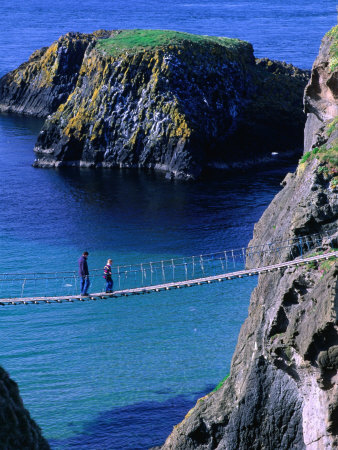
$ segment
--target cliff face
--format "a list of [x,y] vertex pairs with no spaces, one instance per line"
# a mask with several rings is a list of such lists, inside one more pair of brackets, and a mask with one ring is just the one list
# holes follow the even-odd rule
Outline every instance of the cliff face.
[[0,80],[0,110],[39,115],[48,116],[36,144],[36,166],[80,165],[90,167],[139,167],[160,169],[175,176],[190,178],[198,176],[205,167],[258,160],[275,152],[300,148],[305,117],[301,110],[302,95],[307,79],[307,73],[281,63],[261,60],[256,66],[251,45],[238,40],[194,35],[167,31],[145,30],[130,30],[111,32],[97,32],[92,35],[68,34],[50,47],[32,55],[31,60]]
[[56,111],[58,107],[66,101],[69,95],[75,88],[79,72],[85,52],[89,44],[95,40],[97,36],[110,36],[111,32],[101,30],[94,34],[70,33],[63,36],[49,47],[45,47],[34,52],[29,59],[15,70],[4,76],[0,81],[0,112],[18,113],[40,117],[45,117]]
[[47,450],[51,447],[43,437],[40,429],[31,418],[29,413],[24,407],[17,384],[9,378],[8,374],[0,367],[0,448],[6,450],[21,450],[25,449],[34,450]]
[[[338,265],[334,259],[319,263],[260,275],[257,286],[252,295],[247,319],[242,327],[232,362],[230,375],[219,389],[200,400],[181,423],[175,427],[162,449],[228,449],[332,449],[338,446]],[[338,248],[338,135],[335,119],[330,116],[321,118],[321,129],[316,139],[321,145],[304,154],[295,174],[289,174],[283,182],[284,188],[275,198],[255,227],[253,239],[249,245],[256,245],[313,233],[321,233],[317,247],[308,253],[324,252],[332,248]],[[327,51],[328,39],[332,48],[338,41],[333,31],[324,38],[317,62],[324,54],[332,56],[332,49]],[[327,73],[320,78],[324,84],[336,74],[336,68],[326,64]],[[278,262],[292,258],[291,249],[283,249],[278,256]],[[276,256],[265,256],[263,263],[277,263]],[[324,99],[321,103],[322,110],[328,111],[332,106],[329,101],[325,105]],[[318,101],[316,97],[307,97],[307,103]],[[312,77],[306,93],[311,92]],[[321,114],[314,109],[311,114]],[[327,88],[320,86],[321,93]],[[330,234],[330,238],[325,237],[326,232]]]
[[338,114],[338,107],[337,103],[338,97],[338,52],[337,37],[338,29],[335,27],[324,37],[319,54],[314,63],[311,75],[311,79],[306,88],[304,98],[305,111],[307,114],[304,145],[305,151],[309,151],[313,147],[323,144],[322,138],[323,132],[326,123],[337,118]]

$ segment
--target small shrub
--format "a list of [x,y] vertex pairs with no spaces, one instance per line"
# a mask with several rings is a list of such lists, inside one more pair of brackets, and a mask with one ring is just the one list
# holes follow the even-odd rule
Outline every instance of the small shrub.
[[336,177],[332,179],[330,185],[332,189],[336,189],[338,186],[338,177]]
[[320,166],[318,169],[318,173],[323,173],[327,174],[328,172],[328,167],[326,166]]
[[300,163],[304,163],[309,159],[311,155],[311,151],[307,151],[309,152],[306,152],[303,156],[300,161]]

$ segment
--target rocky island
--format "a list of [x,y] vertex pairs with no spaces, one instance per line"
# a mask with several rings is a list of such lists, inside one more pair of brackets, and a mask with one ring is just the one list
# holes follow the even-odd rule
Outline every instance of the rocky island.
[[[230,376],[220,384],[216,390],[200,400],[180,424],[175,428],[161,449],[276,449],[280,450],[295,449],[334,449],[338,446],[338,264],[334,258],[324,262],[260,275],[258,285],[252,295],[247,319],[242,327],[232,361]],[[314,64],[310,81],[305,90],[305,111],[308,116],[305,132],[306,150],[295,173],[287,175],[282,183],[284,187],[271,203],[255,227],[253,239],[249,246],[316,233],[322,235],[321,245],[308,253],[325,252],[338,247],[338,130],[337,109],[338,87],[338,26],[324,37],[318,57]],[[291,259],[290,249],[285,249],[278,257],[279,262]],[[264,258],[263,265],[274,263],[274,256]],[[330,239],[325,238],[326,231],[330,235]]]
[[21,113],[46,118],[35,147],[37,167],[57,167],[66,165],[101,168],[146,168],[164,171],[169,176],[184,178],[198,178],[206,168],[241,166],[271,158],[271,153],[299,151],[302,147],[305,116],[302,110],[302,96],[309,74],[290,65],[266,59],[255,60],[251,44],[235,39],[204,36],[162,30],[127,30],[109,31],[101,30],[91,34],[69,33],[48,47],[34,52],[28,61],[0,80],[0,111]]

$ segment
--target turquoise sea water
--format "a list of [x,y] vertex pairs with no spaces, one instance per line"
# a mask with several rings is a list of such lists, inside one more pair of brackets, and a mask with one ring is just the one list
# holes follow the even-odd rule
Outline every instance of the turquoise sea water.
[[[161,443],[199,397],[212,389],[228,373],[240,326],[246,318],[250,294],[257,280],[243,279],[219,284],[139,297],[72,304],[1,307],[0,312],[0,363],[19,384],[25,404],[55,449],[142,449]],[[295,161],[280,161],[254,172],[224,173],[194,184],[165,180],[161,175],[133,171],[45,170],[32,168],[34,142],[41,126],[40,120],[0,114],[0,272],[76,270],[77,259],[85,248],[90,252],[89,268],[102,267],[109,256],[121,264],[205,253],[246,245],[252,235],[253,226],[280,187],[280,183],[286,172],[293,169]],[[308,68],[314,59],[322,36],[335,22],[335,3],[327,1],[292,2],[260,1],[171,2],[85,1],[80,3],[61,0],[41,2],[3,0],[1,4],[0,51],[0,74],[5,73],[26,59],[33,50],[49,43],[68,30],[91,31],[100,28],[168,28],[196,33],[222,35],[249,40],[254,44],[256,55],[283,59]]]

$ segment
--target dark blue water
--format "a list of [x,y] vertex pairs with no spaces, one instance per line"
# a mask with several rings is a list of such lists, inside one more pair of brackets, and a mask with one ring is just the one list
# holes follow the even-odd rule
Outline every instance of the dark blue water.
[[[25,403],[55,449],[140,449],[160,444],[199,397],[211,390],[228,372],[240,327],[246,317],[250,294],[255,284],[253,279],[235,281],[140,297],[73,304],[8,307],[0,309],[0,362],[18,383]],[[134,171],[48,170],[32,168],[33,154],[32,149],[42,122],[32,119],[1,115],[0,120],[0,272],[74,270],[77,259],[84,249],[89,250],[89,268],[102,267],[109,256],[117,263],[138,262],[205,253],[246,245],[252,235],[253,226],[280,187],[280,181],[295,165],[279,161],[257,172],[220,173],[211,180],[203,180],[197,184],[165,180],[161,175]],[[196,2],[112,1],[1,1],[0,74],[4,73],[22,63],[35,48],[49,44],[61,34],[71,30],[89,32],[99,28],[164,28],[211,35],[222,35],[249,40],[254,44],[256,55],[285,60],[306,68],[310,67],[317,53],[321,37],[336,22],[335,3],[330,1],[201,1]]]
[[253,43],[257,57],[263,56],[287,61],[304,68],[310,68],[318,52],[319,45],[323,36],[336,22],[336,3],[332,0],[257,0],[253,1],[243,0],[191,0],[187,1],[175,0],[170,1],[156,0],[84,0],[80,2],[65,0],[44,1],[30,0],[1,0],[0,51],[0,74],[16,67],[19,62],[23,62],[36,49],[49,44],[62,34],[71,31],[91,32],[96,29],[150,28],[157,29],[171,29],[200,34],[234,37],[246,40]]

